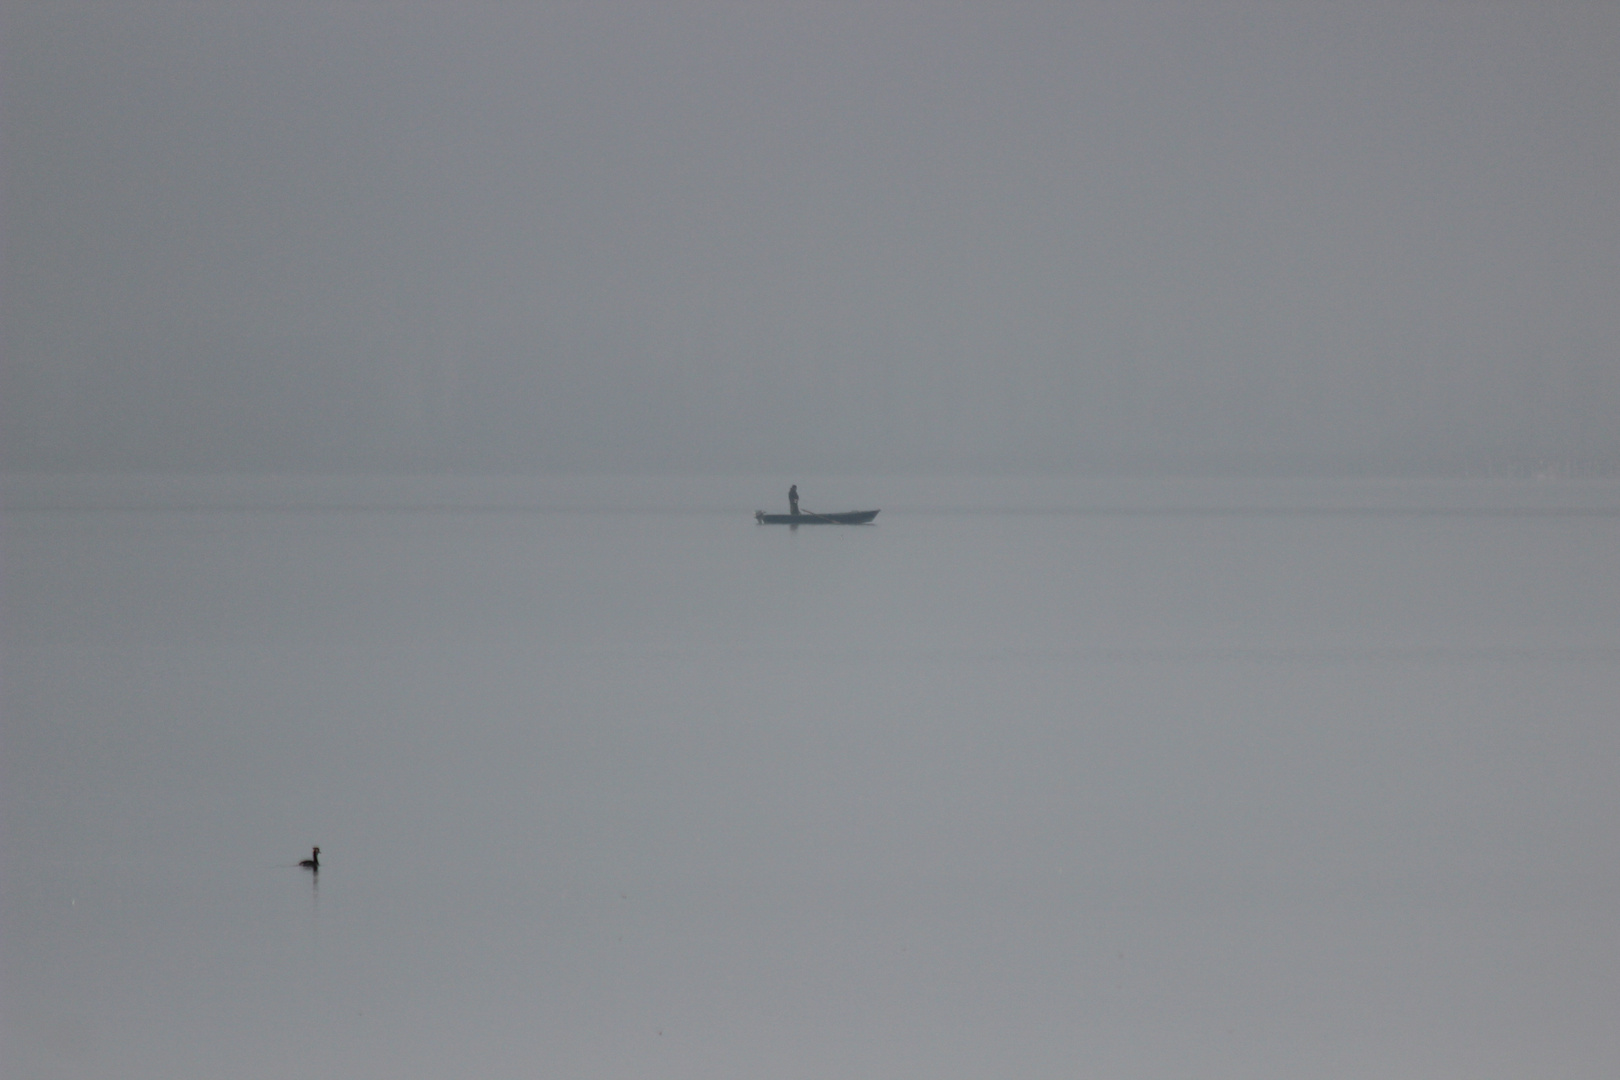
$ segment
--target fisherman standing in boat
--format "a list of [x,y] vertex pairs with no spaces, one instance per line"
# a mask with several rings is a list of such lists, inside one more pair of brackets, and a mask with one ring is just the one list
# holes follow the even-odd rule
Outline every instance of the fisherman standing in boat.
[[797,517],[800,513],[798,503],[798,494],[796,484],[790,486],[788,497],[790,505],[790,514]]

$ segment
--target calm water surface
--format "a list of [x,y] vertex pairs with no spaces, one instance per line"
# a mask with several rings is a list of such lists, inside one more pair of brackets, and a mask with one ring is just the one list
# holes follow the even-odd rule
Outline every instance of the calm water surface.
[[[782,497],[712,483],[572,486],[509,496],[470,486],[349,496],[102,489],[76,503],[13,491],[3,528],[3,1074],[18,1077],[1612,1077],[1620,1058],[1620,489],[1612,485],[954,486],[866,481],[821,510],[884,506],[873,528],[759,528],[750,513]],[[319,878],[295,866],[318,843]]]

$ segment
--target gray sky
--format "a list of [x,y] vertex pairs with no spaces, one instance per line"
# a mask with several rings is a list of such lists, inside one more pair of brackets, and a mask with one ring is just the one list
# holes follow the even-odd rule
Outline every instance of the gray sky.
[[1620,6],[1606,3],[1106,4],[528,4],[47,2],[4,5],[4,382],[0,389],[0,463],[14,469],[685,471],[775,469],[1151,472],[1620,470]]

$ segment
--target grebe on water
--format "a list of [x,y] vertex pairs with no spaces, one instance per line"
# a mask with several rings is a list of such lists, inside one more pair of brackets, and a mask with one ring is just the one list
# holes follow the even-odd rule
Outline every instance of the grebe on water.
[[320,848],[317,846],[312,849],[312,857],[299,863],[300,867],[309,869],[318,873],[319,867],[319,860]]

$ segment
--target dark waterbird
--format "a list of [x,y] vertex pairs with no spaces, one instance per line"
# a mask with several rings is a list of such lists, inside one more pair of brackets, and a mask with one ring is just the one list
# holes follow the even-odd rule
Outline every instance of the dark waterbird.
[[319,860],[320,848],[317,846],[312,849],[312,854],[311,858],[301,861],[298,866],[318,873],[320,867]]

